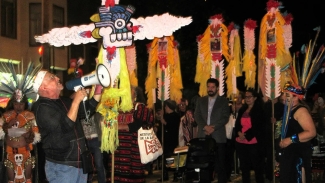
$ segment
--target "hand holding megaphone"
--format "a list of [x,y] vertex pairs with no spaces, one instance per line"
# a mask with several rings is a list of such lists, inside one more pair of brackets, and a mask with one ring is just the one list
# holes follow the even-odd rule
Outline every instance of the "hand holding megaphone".
[[[104,87],[108,87],[110,84],[110,76],[108,70],[103,64],[99,64],[96,69],[96,72],[84,76],[80,78],[78,78],[71,80],[66,83],[66,88],[69,90],[73,90],[77,92],[80,88],[83,88],[88,86],[95,85],[99,84]],[[86,97],[83,99],[85,100],[88,98]]]

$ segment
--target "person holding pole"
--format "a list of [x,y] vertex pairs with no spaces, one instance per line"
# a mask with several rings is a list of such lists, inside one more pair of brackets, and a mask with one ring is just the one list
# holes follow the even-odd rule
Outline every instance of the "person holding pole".
[[289,84],[287,84],[284,89],[287,101],[286,107],[287,107],[284,113],[281,136],[281,140],[279,145],[282,149],[280,160],[280,183],[297,182],[301,182],[304,178],[306,183],[312,183],[311,170],[311,158],[312,154],[311,141],[316,135],[316,131],[315,126],[309,111],[307,107],[301,102],[304,97],[305,91],[302,87]]

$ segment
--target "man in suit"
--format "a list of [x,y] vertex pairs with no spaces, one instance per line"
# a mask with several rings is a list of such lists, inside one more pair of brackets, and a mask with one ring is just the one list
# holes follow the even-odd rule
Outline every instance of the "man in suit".
[[205,96],[198,99],[196,107],[194,116],[196,121],[198,125],[198,137],[212,138],[216,141],[217,145],[215,171],[218,175],[218,183],[226,183],[225,161],[226,143],[226,136],[225,125],[228,121],[230,113],[228,104],[228,100],[224,97],[218,95],[219,87],[219,81],[213,78],[207,79],[207,90],[208,96]]

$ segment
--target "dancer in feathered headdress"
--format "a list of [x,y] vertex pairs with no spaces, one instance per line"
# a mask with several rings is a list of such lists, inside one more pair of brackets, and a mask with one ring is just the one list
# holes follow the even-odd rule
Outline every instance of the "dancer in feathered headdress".
[[196,69],[195,82],[200,83],[199,95],[204,97],[207,93],[206,88],[206,82],[210,77],[215,78],[219,80],[219,94],[220,96],[224,95],[224,61],[223,56],[228,62],[229,60],[228,35],[228,31],[227,27],[223,23],[223,18],[221,14],[216,14],[218,15],[213,16],[209,19],[210,23],[203,35],[197,37],[198,47],[198,55]]
[[264,95],[265,93],[265,81],[265,68],[267,64],[267,58],[270,62],[274,62],[281,70],[281,82],[280,86],[283,87],[286,81],[290,79],[287,77],[288,73],[288,67],[292,60],[290,53],[288,49],[291,46],[289,41],[291,37],[289,34],[290,32],[283,26],[287,23],[284,18],[279,11],[280,4],[278,1],[270,0],[267,3],[267,8],[268,12],[263,18],[261,22],[260,33],[259,47],[258,64],[258,84]]
[[226,82],[227,86],[227,97],[229,98],[235,98],[238,92],[237,87],[237,80],[236,82],[237,77],[242,76],[242,68],[243,64],[242,63],[242,59],[240,41],[240,37],[238,33],[239,27],[240,26],[236,25],[232,22],[228,27],[228,31],[230,32],[229,41],[229,63],[226,69],[226,74],[227,78]]
[[34,67],[33,63],[30,62],[24,74],[16,74],[15,68],[12,62],[9,61],[7,64],[1,63],[0,72],[1,83],[0,84],[0,94],[11,97],[6,108],[6,111],[0,119],[0,138],[5,141],[7,155],[4,164],[7,168],[8,178],[8,182],[19,181],[29,183],[31,183],[32,169],[35,164],[35,157],[31,157],[30,151],[33,150],[33,144],[35,144],[41,140],[41,136],[38,132],[38,127],[37,127],[34,114],[28,110],[28,99],[32,101],[36,99],[36,94],[33,89],[33,80],[36,73],[41,69],[41,65]]
[[[282,123],[280,147],[285,150],[280,159],[280,182],[302,182],[304,178],[306,182],[311,182],[311,170],[310,163],[311,165],[310,140],[315,137],[316,133],[315,127],[312,119],[306,107],[299,101],[303,100],[309,87],[313,84],[316,78],[324,69],[322,66],[325,56],[324,55],[324,48],[323,44],[315,55],[314,52],[315,46],[320,30],[318,26],[315,41],[310,41],[308,45],[302,48],[305,53],[305,58],[303,64],[302,70],[300,70],[299,63],[294,61],[291,66],[292,78],[291,83],[285,84],[284,92],[286,93],[287,99]],[[303,166],[304,171],[301,170]]]

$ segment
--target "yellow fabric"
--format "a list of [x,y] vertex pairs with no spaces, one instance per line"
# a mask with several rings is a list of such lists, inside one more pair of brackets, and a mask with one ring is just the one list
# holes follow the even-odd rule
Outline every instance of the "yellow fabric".
[[223,24],[220,24],[222,28],[222,30],[220,34],[221,34],[222,52],[222,54],[225,58],[227,62],[228,61],[229,63],[229,58],[230,58],[228,50],[229,50],[228,41],[228,31],[227,27]]
[[196,69],[195,82],[200,84],[199,91],[199,96],[203,96],[207,95],[206,85],[206,81],[210,78],[211,72],[211,62],[212,58],[210,46],[210,33],[210,24],[205,31],[199,43],[197,62]]
[[243,58],[243,70],[245,73],[245,82],[244,82],[247,89],[250,88],[255,88],[256,78],[255,80],[256,75],[256,71],[255,56],[252,50],[245,50]]
[[[114,152],[117,148],[119,144],[117,125],[117,121],[114,121],[112,126],[111,127],[103,124],[100,125],[102,125],[101,130],[102,128],[101,148],[102,153],[104,151],[111,153],[115,153]],[[114,117],[117,118],[117,117],[118,116]]]
[[173,41],[174,41],[174,37],[173,36],[169,36],[168,38],[167,36],[168,44],[167,50],[168,52],[167,54],[168,62],[170,77],[170,99],[175,101],[178,102],[181,100],[182,96],[181,88],[182,89],[183,89],[181,73],[180,62],[178,51],[177,47],[175,47]]
[[[118,88],[105,88],[103,92],[101,100],[105,101],[108,99],[120,99],[120,104],[118,110],[123,111],[123,112],[131,110],[133,108],[131,96],[131,90],[129,76],[127,68],[125,56],[125,52],[124,48],[118,48],[120,53],[120,72],[118,78],[119,76],[119,84]],[[103,102],[100,102],[98,108],[102,108]],[[99,59],[99,63],[103,63],[101,59]],[[97,58],[101,58],[103,57],[99,57]]]
[[158,58],[158,44],[157,44],[159,39],[155,37],[151,44],[151,46],[149,49],[148,69],[148,74],[145,83],[145,89],[147,96],[147,104],[148,108],[152,109],[154,106],[153,94],[153,89],[157,88],[156,74],[157,70],[157,65],[156,65]]
[[[283,26],[285,23],[285,21],[283,17],[280,12],[276,12],[275,15],[276,45],[276,56],[275,60],[277,65],[282,69],[289,65],[291,63],[292,59],[292,58],[289,51],[285,49],[283,33]],[[258,80],[259,84],[263,93],[265,93],[265,85],[264,79],[265,81],[265,76],[263,75],[265,71],[265,61],[267,50],[267,33],[268,29],[267,22],[269,16],[271,16],[270,14],[266,14],[263,18],[261,24],[260,34],[259,49],[259,58],[258,65],[259,63],[258,75],[259,73]],[[285,85],[286,80],[287,80],[284,73],[281,73],[281,87]]]
[[134,72],[133,70],[130,74],[129,72],[130,77],[129,75],[130,79],[130,82],[131,86],[138,86],[138,80],[136,74],[135,70]]
[[[119,79],[119,85],[114,88],[112,87],[108,88],[104,88],[102,95],[101,100],[97,107],[97,112],[101,113],[104,118],[103,120],[105,124],[102,128],[102,142],[101,149],[102,151],[113,152],[115,151],[118,145],[118,137],[117,120],[118,112],[116,111],[121,111],[125,112],[131,110],[133,107],[131,96],[131,88],[130,84],[129,75],[126,63],[125,51],[124,48],[119,48],[115,51],[120,51],[120,72],[118,77]],[[102,46],[98,55],[99,63],[104,63],[103,56],[103,52],[104,50]],[[93,91],[90,93],[93,94]]]
[[[235,36],[234,38],[233,55],[230,55],[230,60],[225,72],[226,72],[227,80],[226,79],[227,89],[227,97],[230,98],[231,98],[232,94],[238,93],[237,86],[235,86],[233,85],[232,81],[233,77],[238,77],[242,75],[241,60],[241,53],[240,38],[239,36]],[[235,88],[236,92],[234,93],[233,90],[234,86]]]

